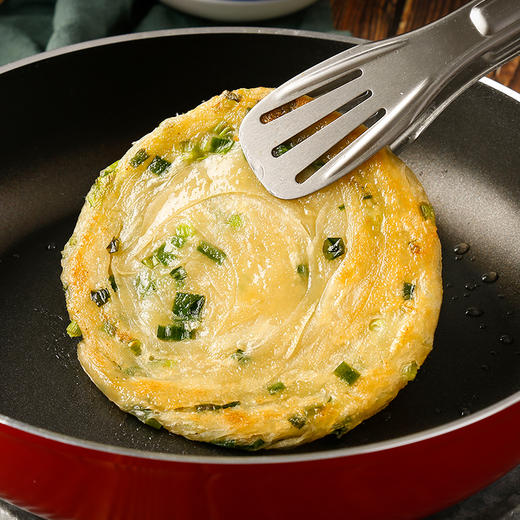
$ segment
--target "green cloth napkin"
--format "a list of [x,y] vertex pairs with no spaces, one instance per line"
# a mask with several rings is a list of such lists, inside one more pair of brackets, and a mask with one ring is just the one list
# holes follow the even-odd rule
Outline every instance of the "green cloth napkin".
[[[55,49],[66,45],[113,35],[174,28],[201,27],[220,25],[247,25],[245,24],[218,23],[188,15],[153,0],[0,0],[0,65],[8,63],[43,51]],[[269,27],[282,27],[320,31],[334,31],[329,0],[320,0],[309,7],[290,16],[255,23],[249,25]]]

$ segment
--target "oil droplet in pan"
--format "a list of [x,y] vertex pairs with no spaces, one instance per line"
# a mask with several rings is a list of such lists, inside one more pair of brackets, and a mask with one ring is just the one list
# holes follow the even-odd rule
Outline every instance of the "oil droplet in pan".
[[468,252],[470,248],[470,245],[466,243],[462,242],[454,246],[453,251],[454,253],[458,255],[462,255]]
[[468,307],[465,312],[465,315],[469,317],[478,317],[482,315],[483,313],[483,311],[482,310],[475,307]]
[[504,335],[500,336],[499,341],[504,344],[508,345],[513,343],[513,337],[507,334],[502,334]]
[[485,273],[481,275],[481,280],[486,283],[493,283],[497,281],[498,279],[498,273],[497,273],[493,271],[490,271]]

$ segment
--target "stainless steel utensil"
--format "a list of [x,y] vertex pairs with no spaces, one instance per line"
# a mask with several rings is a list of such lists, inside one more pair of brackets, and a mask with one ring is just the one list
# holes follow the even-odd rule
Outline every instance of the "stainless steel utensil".
[[[254,107],[242,122],[239,138],[247,160],[262,184],[275,196],[285,199],[297,198],[311,193],[333,182],[358,166],[387,144],[393,150],[415,139],[456,96],[482,76],[520,53],[520,0],[473,0],[465,6],[436,22],[406,34],[377,42],[362,44],[339,54],[307,70],[280,86]],[[324,163],[322,156],[362,123],[369,127],[342,151]],[[335,111],[343,112],[341,116],[295,145],[294,137]],[[267,122],[265,116],[305,95],[313,97],[311,101]]]

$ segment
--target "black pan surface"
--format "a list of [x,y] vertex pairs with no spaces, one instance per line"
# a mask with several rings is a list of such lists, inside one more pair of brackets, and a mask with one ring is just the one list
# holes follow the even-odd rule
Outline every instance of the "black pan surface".
[[[244,453],[189,441],[144,425],[109,402],[91,383],[76,359],[76,342],[64,334],[68,319],[60,282],[60,251],[71,233],[86,193],[100,169],[122,156],[132,141],[147,133],[166,117],[186,111],[223,90],[241,87],[275,86],[308,67],[352,45],[347,39],[293,31],[221,30],[175,31],[112,39],[103,45],[88,44],[16,67],[0,69],[1,126],[0,141],[0,422],[20,421],[49,431],[108,446],[179,455],[265,457],[280,456],[288,453]],[[520,131],[520,102],[489,86],[478,83],[452,104],[417,141],[400,154],[422,181],[435,208],[443,250],[444,299],[434,349],[417,378],[387,408],[340,440],[330,437],[288,452],[294,454],[333,452],[405,436],[450,423],[480,411],[520,391],[520,225]],[[452,249],[461,241],[470,244],[469,252],[457,256]],[[480,276],[493,270],[499,274],[496,283],[484,283]]]

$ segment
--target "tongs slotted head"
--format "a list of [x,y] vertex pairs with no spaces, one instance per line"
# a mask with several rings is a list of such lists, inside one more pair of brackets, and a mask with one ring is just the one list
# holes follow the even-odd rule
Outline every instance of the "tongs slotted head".
[[[475,0],[440,20],[410,33],[377,42],[362,44],[341,53],[305,71],[276,89],[253,107],[240,126],[239,137],[245,156],[257,177],[269,192],[282,199],[293,199],[309,194],[326,186],[359,166],[384,146],[395,150],[403,144],[414,140],[453,99],[480,77],[520,53],[520,0]],[[364,124],[356,137],[345,137]]]

